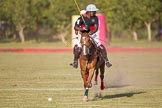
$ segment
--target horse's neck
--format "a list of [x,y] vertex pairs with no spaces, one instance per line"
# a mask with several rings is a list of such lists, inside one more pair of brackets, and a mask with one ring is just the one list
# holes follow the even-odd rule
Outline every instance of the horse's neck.
[[90,55],[93,55],[97,53],[97,49],[93,43],[92,43],[89,49],[90,53]]

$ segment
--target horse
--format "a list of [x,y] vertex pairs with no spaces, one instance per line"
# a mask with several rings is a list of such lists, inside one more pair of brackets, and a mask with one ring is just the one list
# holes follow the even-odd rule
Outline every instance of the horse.
[[82,50],[81,51],[80,57],[79,58],[81,74],[83,79],[84,85],[84,91],[85,89],[84,94],[83,101],[88,102],[88,92],[90,87],[91,89],[92,85],[91,80],[92,80],[94,72],[95,72],[96,76],[95,74],[95,81],[97,85],[98,75],[99,72],[98,69],[100,69],[100,76],[101,82],[100,89],[103,90],[104,90],[105,86],[104,88],[104,80],[103,82],[104,77],[105,67],[105,63],[98,50],[96,45],[91,37],[86,33],[81,33],[81,37],[80,41]]

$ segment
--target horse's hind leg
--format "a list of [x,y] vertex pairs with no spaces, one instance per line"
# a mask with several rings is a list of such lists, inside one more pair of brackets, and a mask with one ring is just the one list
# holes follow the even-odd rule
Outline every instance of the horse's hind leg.
[[104,90],[105,86],[104,85],[104,77],[105,67],[103,63],[100,68],[100,76],[101,82],[100,89],[103,90]]
[[99,74],[98,69],[96,69],[95,74],[95,83],[93,84],[97,85],[98,83],[98,72]]

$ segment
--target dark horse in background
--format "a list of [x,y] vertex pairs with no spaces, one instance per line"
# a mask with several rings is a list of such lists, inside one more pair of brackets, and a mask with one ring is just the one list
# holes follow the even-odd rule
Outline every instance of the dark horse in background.
[[87,102],[88,100],[88,92],[90,87],[91,89],[92,85],[91,80],[92,80],[94,72],[96,72],[96,74],[95,79],[97,85],[98,68],[99,70],[100,68],[100,73],[101,83],[100,87],[102,91],[104,88],[104,81],[103,83],[105,68],[105,63],[100,54],[97,48],[97,47],[94,42],[93,39],[89,39],[92,38],[86,33],[82,33],[81,36],[81,42],[82,50],[79,58],[80,64],[81,73],[84,83],[85,92],[84,96],[83,101]]

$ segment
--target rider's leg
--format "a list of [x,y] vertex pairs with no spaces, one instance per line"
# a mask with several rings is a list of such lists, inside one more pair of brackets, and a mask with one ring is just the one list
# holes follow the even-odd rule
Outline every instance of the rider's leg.
[[97,47],[101,54],[104,60],[107,67],[111,67],[112,65],[109,61],[107,55],[106,49],[101,43],[98,38],[97,38],[92,35],[91,37],[92,41],[94,41],[95,44],[96,42]]
[[75,45],[73,49],[74,59],[73,63],[69,64],[75,68],[79,67],[78,66],[78,62],[79,56],[81,52],[81,46],[80,41],[81,35],[77,34],[76,35],[75,39],[74,37],[75,41]]
[[103,58],[107,67],[111,67],[112,65],[109,61],[107,55],[106,48],[101,44],[102,45],[98,46],[98,50],[100,51]]
[[75,68],[79,67],[78,66],[78,61],[81,50],[80,46],[79,48],[78,45],[75,45],[73,49],[74,59],[73,63],[71,64],[69,65],[71,65]]

